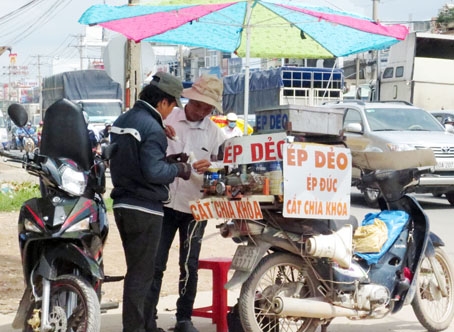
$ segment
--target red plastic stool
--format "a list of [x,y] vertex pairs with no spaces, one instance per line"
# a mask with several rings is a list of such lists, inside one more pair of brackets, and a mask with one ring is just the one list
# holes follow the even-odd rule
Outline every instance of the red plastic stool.
[[193,309],[193,316],[208,318],[212,318],[212,323],[217,325],[216,332],[228,332],[227,315],[229,308],[227,305],[227,291],[224,287],[227,281],[228,273],[232,260],[231,258],[219,257],[215,257],[211,258],[199,259],[198,269],[207,269],[212,270],[212,305],[207,307],[197,308]]

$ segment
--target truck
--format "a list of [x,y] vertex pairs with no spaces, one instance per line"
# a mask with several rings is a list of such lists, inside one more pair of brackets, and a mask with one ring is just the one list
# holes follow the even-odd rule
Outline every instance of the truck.
[[452,92],[454,88],[454,46],[454,35],[448,35],[417,32],[409,33],[405,40],[390,47],[388,62],[382,73],[379,83],[379,101],[404,101],[426,110],[431,111],[446,109],[454,110],[454,96]]
[[101,130],[106,122],[112,123],[122,112],[123,105],[122,98],[122,91],[120,83],[116,82],[103,70],[93,70],[70,71],[61,73],[48,77],[43,80],[42,91],[42,107],[45,119],[45,110],[56,101],[62,98],[68,99],[81,106],[83,110],[87,113],[90,122],[97,131]]
[[[323,104],[324,102],[342,100],[344,89],[344,73],[342,69],[332,68],[304,67],[280,67],[272,69],[260,71],[254,71],[250,73],[249,96],[248,123],[255,124],[254,119],[255,113],[259,110],[276,106],[291,105],[314,106]],[[224,113],[233,112],[241,116],[244,112],[244,74],[240,73],[223,77],[224,88],[222,101]]]

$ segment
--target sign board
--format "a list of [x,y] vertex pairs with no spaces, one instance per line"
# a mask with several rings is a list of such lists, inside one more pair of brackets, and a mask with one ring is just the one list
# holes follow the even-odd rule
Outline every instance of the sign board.
[[326,219],[324,218],[348,219],[350,215],[351,169],[352,162],[349,148],[333,146],[302,143],[284,143],[283,148],[284,191],[283,212],[283,217]]
[[344,110],[330,108],[317,106],[289,105],[281,105],[271,109],[256,110],[256,132],[261,134],[288,131],[295,133],[301,133],[321,135],[331,135],[338,136],[342,130]]
[[226,140],[225,145],[223,163],[229,165],[251,164],[256,163],[278,161],[282,160],[282,146],[285,142],[287,136],[285,132],[279,133],[236,137]]
[[258,201],[252,198],[248,198],[246,197],[240,200],[229,200],[225,197],[211,197],[189,202],[191,212],[195,220],[199,221],[211,219],[240,219],[259,220],[264,218]]

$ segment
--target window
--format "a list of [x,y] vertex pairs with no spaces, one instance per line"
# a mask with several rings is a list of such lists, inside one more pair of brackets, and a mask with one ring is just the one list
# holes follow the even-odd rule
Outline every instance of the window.
[[358,123],[362,124],[362,121],[360,112],[354,109],[347,109],[345,114],[344,121],[344,127],[347,125],[351,123]]
[[392,67],[387,67],[384,72],[383,75],[383,77],[384,79],[389,78],[393,78],[394,70],[394,68]]
[[396,77],[403,77],[404,73],[404,68],[403,66],[399,66],[397,67],[396,68]]

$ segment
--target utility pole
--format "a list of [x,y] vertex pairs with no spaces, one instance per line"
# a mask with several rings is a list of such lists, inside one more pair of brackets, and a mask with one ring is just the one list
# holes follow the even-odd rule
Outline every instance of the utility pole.
[[[377,85],[380,74],[381,69],[380,66],[380,51],[378,50],[373,52],[374,58],[376,62],[375,69],[375,71],[373,71],[372,79],[374,79]],[[372,17],[375,22],[378,22],[378,4],[379,0],[372,0],[373,2],[373,8]],[[378,99],[378,96],[376,96],[376,99]]]
[[[142,82],[141,71],[141,44],[135,42],[131,40],[128,40],[127,45],[127,50],[126,73],[125,78],[126,80],[125,85],[126,89],[125,94],[125,106],[130,109],[138,98]],[[139,0],[128,0],[128,5],[139,4]]]

